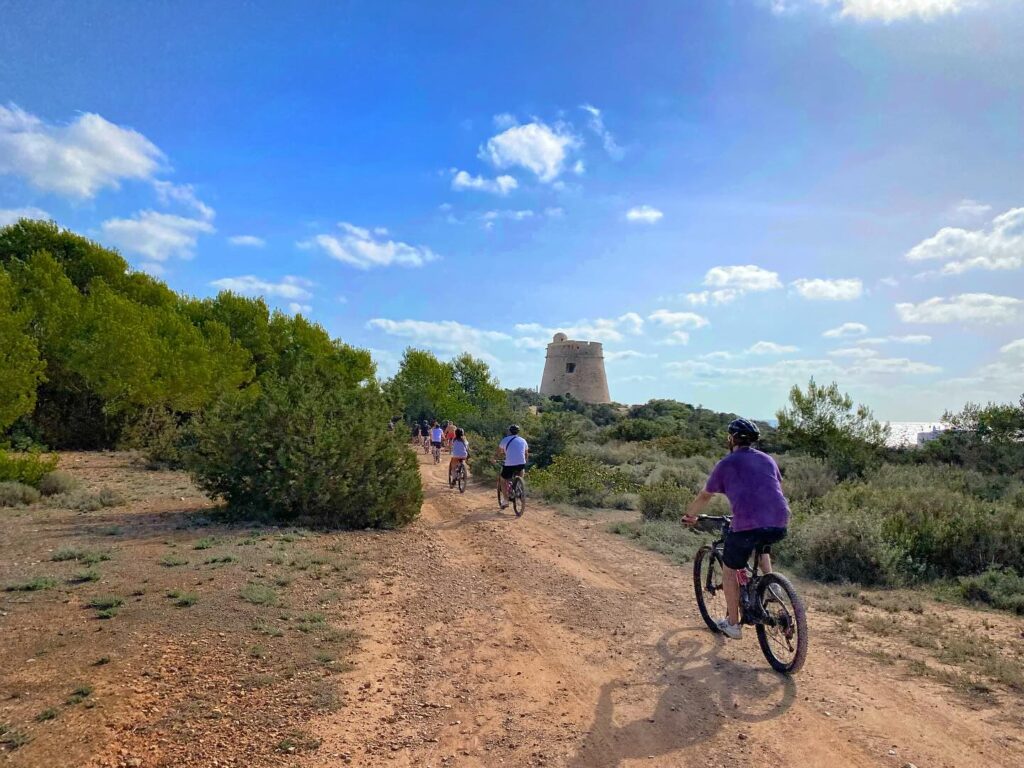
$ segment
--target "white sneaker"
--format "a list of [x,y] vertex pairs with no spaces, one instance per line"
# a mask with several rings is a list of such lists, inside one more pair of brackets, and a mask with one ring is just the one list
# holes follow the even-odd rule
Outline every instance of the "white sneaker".
[[734,625],[729,622],[728,618],[722,618],[717,623],[718,630],[731,639],[741,639],[742,635],[742,628],[739,624]]

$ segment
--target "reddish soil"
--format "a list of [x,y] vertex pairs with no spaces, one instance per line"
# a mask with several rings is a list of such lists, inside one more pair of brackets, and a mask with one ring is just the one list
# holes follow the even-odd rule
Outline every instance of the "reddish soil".
[[[402,531],[316,534],[223,525],[208,520],[211,505],[178,473],[148,473],[124,454],[66,455],[62,462],[93,488],[114,486],[129,497],[125,505],[88,513],[50,505],[3,512],[1,583],[52,575],[58,586],[35,592],[0,592],[0,722],[28,741],[0,753],[12,765],[37,766],[531,766],[712,766],[756,762],[782,766],[992,767],[1024,765],[1019,673],[1024,645],[1024,622],[1008,615],[943,606],[918,598],[873,593],[862,600],[801,583],[810,600],[811,644],[807,667],[791,680],[770,672],[752,634],[730,643],[706,630],[694,605],[690,572],[607,532],[601,521],[564,517],[533,503],[521,519],[497,510],[492,490],[472,486],[464,495],[449,489],[441,467],[421,456],[426,498],[421,519]],[[109,553],[98,582],[67,583],[82,564],[50,560],[61,547]],[[113,593],[126,599],[114,618],[102,619],[84,605],[95,596]],[[241,596],[253,584],[272,590],[277,605],[254,604]],[[196,604],[178,608],[166,593],[177,588],[195,594]],[[82,683],[94,689],[82,702],[64,703]],[[982,650],[988,666],[976,665],[963,648]],[[894,609],[893,600],[918,603],[906,612]],[[49,708],[54,719],[35,720]]]

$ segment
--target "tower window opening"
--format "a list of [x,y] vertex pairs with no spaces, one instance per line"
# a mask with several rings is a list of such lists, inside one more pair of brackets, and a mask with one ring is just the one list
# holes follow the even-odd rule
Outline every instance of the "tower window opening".
[[570,374],[575,372],[576,367],[576,363],[570,362],[566,364],[566,373]]

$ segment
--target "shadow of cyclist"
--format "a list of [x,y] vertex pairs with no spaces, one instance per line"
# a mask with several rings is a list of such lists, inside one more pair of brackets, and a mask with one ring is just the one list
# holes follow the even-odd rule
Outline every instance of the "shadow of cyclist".
[[[726,719],[723,715],[750,723],[778,717],[790,707],[797,695],[793,679],[780,676],[768,669],[751,667],[719,657],[725,641],[717,635],[694,640],[691,630],[675,630],[667,633],[655,645],[663,665],[660,673],[651,681],[613,681],[602,686],[593,722],[577,753],[568,764],[576,768],[603,768],[619,765],[623,760],[666,754],[698,744],[715,735]],[[652,711],[649,706],[653,687],[658,698]],[[688,636],[684,639],[676,639],[682,633]]]

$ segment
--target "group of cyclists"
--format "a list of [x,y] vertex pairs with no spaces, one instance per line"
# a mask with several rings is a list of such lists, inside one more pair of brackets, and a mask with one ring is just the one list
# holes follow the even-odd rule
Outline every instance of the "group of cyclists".
[[[451,451],[448,472],[450,486],[454,485],[456,470],[460,463],[465,465],[469,457],[469,445],[463,429],[455,425],[454,421],[443,421],[422,419],[413,424],[411,437],[413,444],[420,444],[426,450],[433,449]],[[518,425],[514,424],[508,427],[506,436],[498,443],[498,457],[502,459],[503,466],[497,481],[500,508],[505,509],[508,505],[508,485],[514,477],[523,477],[529,458],[529,444],[519,433],[520,429]]]
[[[758,427],[749,419],[739,418],[729,423],[727,445],[730,453],[713,468],[704,487],[691,503],[680,522],[690,527],[697,525],[699,515],[716,494],[726,495],[732,510],[731,526],[724,542],[723,588],[728,613],[718,621],[718,628],[725,637],[738,640],[742,634],[739,610],[740,581],[752,554],[760,552],[759,565],[763,573],[771,573],[771,546],[786,537],[790,511],[783,491],[781,473],[774,459],[756,448],[760,435]],[[517,477],[522,478],[529,459],[529,445],[516,424],[512,424],[498,444],[498,455],[502,460],[502,468],[497,481],[499,505],[503,510],[508,506],[510,482]],[[449,477],[450,485],[457,465],[469,458],[469,446],[463,430],[452,423],[423,420],[413,427],[413,440],[419,438],[437,448],[450,448]]]

